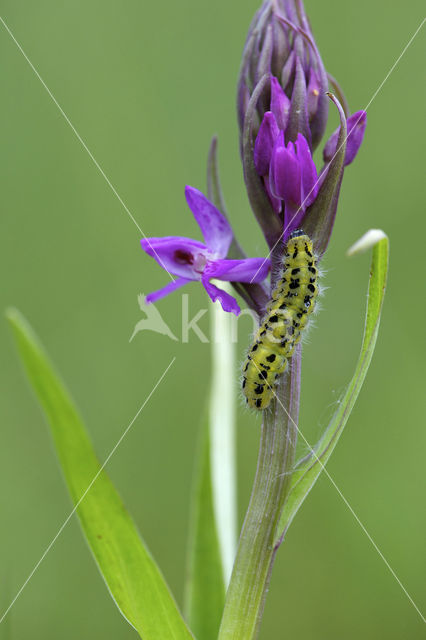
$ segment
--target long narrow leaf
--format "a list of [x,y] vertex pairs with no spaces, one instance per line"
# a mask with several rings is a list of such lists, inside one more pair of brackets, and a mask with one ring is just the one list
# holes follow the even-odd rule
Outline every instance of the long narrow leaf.
[[[236,542],[235,402],[233,394],[234,353],[235,347],[232,341],[232,329],[230,316],[216,306],[211,304],[211,321],[212,370],[208,419],[203,423],[200,443],[197,454],[190,525],[190,537],[188,551],[188,566],[186,580],[186,616],[198,640],[213,640],[217,637],[225,599],[225,584],[229,579],[235,554]],[[217,139],[213,138],[208,155],[207,172],[208,197],[226,217],[226,211],[219,179],[217,160]],[[234,257],[245,257],[234,238],[230,253]],[[223,288],[229,287],[228,283],[220,283]]]
[[[235,440],[236,436],[236,404],[234,388],[235,364],[235,344],[233,318],[232,314],[224,313],[218,302],[211,306],[211,363],[212,369],[209,408],[209,440],[211,481],[215,525],[217,529],[225,586],[229,581],[236,552],[237,536],[236,462]],[[219,210],[226,213],[219,177],[217,158],[217,139],[213,138],[208,157],[207,174],[208,196]],[[234,237],[227,257],[240,258],[247,257]],[[228,293],[232,293],[231,285],[221,281],[221,288],[225,289]],[[260,285],[252,285],[253,291]]]
[[182,618],[160,571],[141,538],[119,495],[98,461],[87,433],[69,395],[54,370],[42,346],[28,323],[16,309],[8,311],[7,316],[12,326],[21,357],[29,379],[47,416],[59,459],[71,497],[77,509],[83,532],[109,590],[122,614],[144,639],[187,640],[192,637]]
[[222,213],[225,217],[229,218],[227,211],[220,182],[217,155],[217,137],[214,135],[209,149],[207,165],[207,181],[208,197]]
[[225,601],[225,589],[221,557],[218,538],[214,511],[210,456],[210,434],[208,425],[205,421],[202,430],[202,435],[198,452],[193,495],[189,552],[189,563],[186,588],[186,616],[193,631],[198,640],[216,640]]
[[[202,443],[198,450],[192,511],[186,590],[187,597],[186,606],[187,618],[198,640],[213,640],[217,637],[224,606],[226,585],[231,574],[236,548],[236,481],[235,458],[235,399],[233,381],[235,367],[234,356],[235,346],[232,341],[232,319],[217,304],[211,305],[211,326],[212,368],[208,420],[203,424]],[[230,285],[221,282],[221,287]]]
[[351,255],[372,247],[373,251],[370,274],[364,335],[360,355],[354,375],[333,417],[320,440],[309,455],[297,466],[293,474],[289,491],[283,511],[277,529],[276,542],[280,541],[284,535],[301,505],[316,481],[333,451],[341,435],[356,401],[367,373],[373,354],[378,333],[387,277],[389,244],[387,236],[381,230],[371,230],[347,252]]
[[[218,301],[210,306],[211,312],[211,378],[209,408],[209,427],[210,459],[214,514],[218,535],[225,586],[229,582],[235,557],[237,541],[236,458],[235,444],[236,434],[236,402],[234,388],[234,379],[236,366],[233,315],[223,311]],[[208,192],[215,206],[219,207],[223,201],[219,182],[215,140],[213,140],[209,155],[207,174]],[[244,256],[238,244],[233,239],[234,255]],[[221,288],[231,295],[232,288],[230,283],[221,282]],[[217,185],[213,190],[212,184]]]

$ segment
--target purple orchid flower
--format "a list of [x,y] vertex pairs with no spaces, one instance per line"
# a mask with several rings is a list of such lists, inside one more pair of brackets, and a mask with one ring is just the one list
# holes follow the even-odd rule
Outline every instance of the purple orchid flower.
[[298,228],[305,212],[315,199],[318,192],[318,176],[307,141],[302,134],[298,134],[295,143],[291,142],[285,143],[284,132],[279,130],[273,112],[268,112],[265,116],[257,137],[254,152],[254,162],[259,175],[264,176],[265,186],[274,209],[279,214],[285,206],[284,219],[285,236],[290,235],[291,231]]
[[[350,116],[346,100],[338,83],[325,69],[301,0],[264,0],[251,25],[245,46],[239,79],[237,104],[240,130],[240,144],[245,183],[251,207],[271,250],[282,239],[287,240],[292,230],[302,227],[309,230],[319,256],[325,252],[332,232],[344,168],[353,161],[363,140],[366,124],[366,114],[362,110]],[[316,168],[311,155],[319,145],[326,129],[330,99],[338,111],[341,126],[330,138],[323,150],[324,166]],[[328,92],[329,82],[336,95]]]
[[213,204],[197,189],[187,186],[185,192],[187,202],[203,234],[205,243],[184,237],[172,236],[157,238],[146,238],[141,240],[142,249],[152,257],[170,274],[177,276],[175,280],[163,288],[146,296],[146,303],[151,303],[162,298],[188,283],[192,281],[201,281],[212,301],[219,300],[224,311],[231,312],[237,315],[241,312],[236,299],[212,283],[210,279],[244,283],[259,283],[265,279],[270,268],[270,260],[262,258],[248,258],[240,260],[225,259],[233,238],[232,229],[227,220]]
[[[344,162],[344,166],[351,164],[355,158],[363,141],[367,120],[365,111],[361,110],[348,117],[347,122],[347,129],[348,133],[346,150]],[[339,129],[336,129],[327,142],[323,151],[323,157],[326,164],[330,163],[337,150]]]
[[[328,168],[337,151],[339,128],[334,132],[326,144],[323,153],[325,164],[319,177],[316,169],[308,142],[302,134],[298,133],[295,142],[285,141],[286,125],[287,97],[273,78],[272,85],[271,111],[265,112],[254,146],[254,162],[256,170],[263,180],[265,189],[275,212],[282,215],[284,226],[284,242],[288,238],[292,231],[300,227],[307,209],[312,205],[327,174]],[[344,167],[354,160],[362,143],[366,126],[366,111],[358,111],[347,119],[347,135]]]

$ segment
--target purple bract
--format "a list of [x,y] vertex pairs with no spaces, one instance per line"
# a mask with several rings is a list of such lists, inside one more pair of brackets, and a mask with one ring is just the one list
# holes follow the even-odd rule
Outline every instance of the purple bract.
[[246,41],[238,88],[238,111],[240,128],[242,136],[249,100],[263,75],[268,74],[271,79],[265,86],[257,106],[260,123],[266,111],[273,111],[281,130],[288,129],[290,140],[294,141],[300,132],[307,140],[311,148],[317,148],[326,128],[328,113],[328,100],[326,94],[328,87],[327,75],[301,2],[297,0],[265,0],[253,21]]

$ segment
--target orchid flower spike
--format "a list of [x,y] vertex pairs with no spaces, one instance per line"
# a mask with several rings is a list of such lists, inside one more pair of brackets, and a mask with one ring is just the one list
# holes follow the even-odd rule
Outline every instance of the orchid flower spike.
[[146,302],[151,303],[162,298],[181,287],[192,281],[200,281],[213,302],[219,300],[224,310],[239,315],[240,308],[235,298],[211,282],[212,279],[240,283],[259,283],[267,277],[270,267],[270,260],[262,258],[248,258],[240,260],[225,259],[233,238],[233,232],[229,223],[219,210],[197,189],[187,186],[185,192],[187,202],[204,237],[204,243],[200,241],[178,236],[143,238],[141,242],[143,250],[157,261],[160,266],[177,279],[161,289],[146,296]]
[[253,20],[247,37],[239,79],[237,105],[241,136],[243,135],[244,121],[250,99],[257,85],[265,74],[270,75],[270,80],[263,89],[257,107],[260,123],[266,111],[272,111],[281,130],[286,130],[286,140],[295,141],[298,133],[302,133],[313,150],[317,147],[325,131],[328,115],[328,101],[326,95],[328,81],[326,72],[301,1],[297,0],[265,0]]
[[[343,107],[335,96],[327,92],[329,81],[305,13],[302,0],[265,0],[251,25],[244,51],[238,90],[238,107],[244,175],[247,190],[252,208],[271,249],[282,239],[286,241],[294,229],[308,227],[318,255],[322,255],[327,247],[333,228],[344,168],[354,160],[362,143],[366,126],[366,112],[361,110],[348,117],[343,93],[334,78],[330,79],[343,103]],[[341,125],[332,135],[323,150],[324,166],[318,172],[311,155],[322,139],[327,124],[329,98],[337,106]]]

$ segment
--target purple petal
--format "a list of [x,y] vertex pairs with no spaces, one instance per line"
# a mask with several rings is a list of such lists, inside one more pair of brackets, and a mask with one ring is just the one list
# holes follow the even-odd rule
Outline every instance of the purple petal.
[[299,133],[296,140],[297,158],[299,162],[301,170],[301,183],[302,187],[301,196],[301,203],[304,210],[315,200],[319,188],[318,183],[318,178],[316,168],[312,158],[311,152],[308,143],[301,133]]
[[226,257],[228,251],[233,237],[232,229],[225,217],[220,212],[201,192],[194,188],[186,185],[185,192],[186,200],[203,234],[208,249],[222,258]]
[[271,164],[270,179],[270,183],[272,194],[278,198],[284,199],[285,203],[289,203],[293,205],[299,206],[301,202],[301,175],[300,166],[295,153],[293,143],[290,142],[286,147],[277,144],[273,152]]
[[301,228],[303,219],[305,214],[305,210],[300,206],[289,204],[285,204],[284,220],[283,241],[285,244],[287,240],[292,232],[297,229]]
[[170,237],[150,238],[141,239],[141,244],[144,251],[156,260],[160,266],[168,272],[172,274],[193,280],[199,280],[207,260],[208,251],[206,246],[200,242],[184,237],[168,236]]
[[266,176],[269,172],[269,165],[274,144],[279,134],[279,128],[275,117],[272,112],[266,112],[264,116],[256,138],[254,149],[254,161],[257,172],[262,176]]
[[[354,160],[362,143],[364,136],[367,120],[367,116],[366,112],[361,110],[351,115],[347,120],[347,132],[348,130],[346,151],[344,165],[347,166]],[[325,146],[323,153],[324,161],[329,162],[331,161],[337,150],[337,144],[339,132],[339,127],[330,137]]]
[[282,200],[278,198],[275,197],[272,193],[270,185],[270,181],[268,176],[266,176],[263,180],[264,186],[270,200],[273,209],[277,214],[281,212],[282,210]]
[[192,281],[190,279],[182,278],[178,278],[178,279],[170,283],[161,289],[151,293],[147,295],[145,300],[147,304],[152,303],[166,296],[179,288]]
[[209,282],[207,277],[203,276],[202,283],[211,299],[214,303],[217,300],[219,300],[224,311],[233,313],[238,316],[241,310],[235,298],[230,295],[226,292]]
[[271,110],[274,115],[278,125],[281,130],[285,130],[288,122],[290,107],[290,100],[284,92],[276,77],[271,77]]
[[262,282],[267,276],[270,269],[270,260],[267,258],[249,258],[241,260],[217,260],[207,265],[203,276],[209,278],[215,278],[226,281],[243,282],[255,283]]

